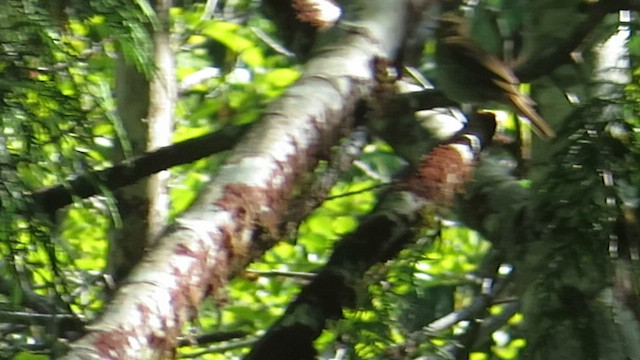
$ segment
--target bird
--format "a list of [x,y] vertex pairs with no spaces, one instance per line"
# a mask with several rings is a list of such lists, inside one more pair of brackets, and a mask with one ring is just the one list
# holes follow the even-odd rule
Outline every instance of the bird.
[[436,32],[436,42],[435,55],[437,88],[449,98],[457,102],[475,104],[489,102],[498,102],[512,106],[518,113],[529,119],[533,126],[534,131],[543,139],[550,139],[556,136],[555,132],[544,120],[534,108],[535,102],[528,96],[519,91],[520,82],[510,67],[493,54],[480,47],[461,31],[463,24],[460,18],[449,16],[443,16],[439,22],[439,26]]

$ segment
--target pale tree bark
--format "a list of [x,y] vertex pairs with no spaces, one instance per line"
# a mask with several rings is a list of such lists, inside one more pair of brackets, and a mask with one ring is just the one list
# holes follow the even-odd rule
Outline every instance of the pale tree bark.
[[319,35],[325,44],[309,62],[301,79],[267,109],[260,121],[237,146],[214,180],[206,186],[199,198],[194,203],[161,238],[134,270],[120,289],[100,320],[89,327],[89,333],[72,345],[73,349],[65,359],[121,359],[160,358],[171,354],[183,324],[193,316],[196,308],[205,296],[220,291],[230,277],[278,237],[277,230],[295,184],[317,161],[319,154],[327,153],[340,134],[349,124],[344,121],[360,101],[370,96],[375,83],[372,65],[375,56],[392,58],[400,46],[406,21],[406,7],[397,1],[351,1],[345,10],[346,23]]
[[[156,71],[150,84],[150,99],[149,110],[147,151],[171,145],[174,121],[175,106],[177,98],[177,82],[175,74],[176,67],[171,35],[169,12],[174,0],[156,0],[155,7],[159,22],[159,28],[155,30],[153,35],[154,43],[154,55],[156,67]],[[168,190],[169,170],[165,170],[150,177],[148,189],[149,206],[147,236],[147,243],[152,244],[162,232],[167,223],[169,215],[169,197]]]
[[[171,42],[169,15],[172,0],[156,0],[155,7],[159,25],[153,29],[154,67],[150,80],[133,65],[128,63],[120,56],[117,63],[117,87],[118,113],[122,122],[126,145],[131,147],[124,146],[115,154],[114,161],[119,162],[131,155],[135,156],[171,144],[171,138],[176,95],[175,62]],[[168,219],[169,201],[167,186],[170,171],[164,170],[116,192],[118,214],[114,214],[113,228],[110,235],[109,266],[108,272],[116,282],[121,281],[142,257],[144,250],[152,244],[162,231]]]

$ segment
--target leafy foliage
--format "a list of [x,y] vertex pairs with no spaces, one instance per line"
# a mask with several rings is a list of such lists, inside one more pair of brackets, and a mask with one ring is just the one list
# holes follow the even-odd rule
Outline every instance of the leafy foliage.
[[[509,190],[493,183],[492,195],[505,208],[531,216],[516,225],[496,216],[463,226],[454,216],[425,210],[423,226],[415,229],[415,245],[402,251],[398,258],[372,268],[360,285],[356,309],[344,309],[344,319],[334,322],[314,344],[323,358],[374,359],[412,358],[431,355],[477,359],[539,359],[588,358],[594,354],[611,359],[639,356],[634,336],[639,333],[631,302],[637,298],[637,190],[640,185],[638,133],[638,70],[626,87],[593,83],[593,72],[597,69],[596,52],[587,50],[609,36],[620,23],[610,16],[584,44],[584,63],[565,63],[530,86],[542,109],[557,124],[561,140],[551,146],[519,137],[520,150],[507,146],[486,155],[507,166],[530,196],[517,204]],[[55,320],[42,321],[33,316],[0,324],[0,358],[36,359],[59,354],[64,343],[78,336],[78,323],[96,318],[107,300],[103,275],[110,219],[115,207],[108,188],[99,196],[52,214],[33,215],[38,211],[27,194],[34,189],[59,183],[73,175],[109,166],[110,153],[122,139],[122,127],[114,111],[114,57],[117,50],[147,76],[153,74],[150,34],[158,22],[148,1],[63,1],[10,0],[0,3],[0,185],[0,317],[23,311],[69,317],[71,324]],[[356,227],[377,202],[376,186],[390,181],[405,165],[388,144],[373,142],[332,190],[329,198],[306,219],[288,241],[281,241],[232,282],[225,293],[207,301],[198,311],[198,319],[184,330],[189,336],[220,335],[216,344],[182,345],[178,356],[208,359],[240,358],[259,335],[284,313],[285,308],[330,256],[336,241]],[[171,10],[180,84],[175,141],[187,139],[234,124],[255,122],[264,107],[297,79],[302,69],[277,45],[276,27],[261,16],[255,1],[222,1],[214,19],[203,19],[204,3],[183,1]],[[473,9],[472,34],[488,51],[502,52],[504,43],[512,40],[519,56],[542,59],[587,16],[581,1],[548,1],[529,2],[485,1]],[[226,157],[225,153],[172,169],[171,192],[173,217],[186,209]],[[431,44],[426,45],[422,67],[429,76]],[[517,124],[504,122],[507,136],[521,136]],[[627,44],[635,62],[640,49],[635,36]],[[584,100],[579,106],[566,102],[567,92]],[[534,150],[533,163],[520,157],[521,150]],[[442,325],[454,311],[467,316]],[[481,214],[485,207],[471,209]],[[518,68],[526,76],[530,69]]]
[[[2,237],[2,277],[9,280],[2,285],[0,299],[8,311],[35,307],[30,301],[56,299],[52,307],[34,309],[44,313],[78,314],[85,319],[94,318],[103,305],[105,296],[102,272],[105,266],[109,220],[114,208],[109,189],[98,199],[80,203],[49,217],[33,218],[35,207],[26,195],[30,190],[63,182],[69,176],[108,166],[109,154],[120,140],[121,126],[115,113],[114,88],[114,58],[116,49],[147,76],[153,72],[149,32],[155,25],[154,13],[145,0],[134,3],[115,1],[65,2],[52,1],[46,8],[33,1],[11,1],[0,4],[4,24],[0,36],[3,46],[0,52],[3,82],[0,116],[3,122],[2,189],[0,196],[3,206],[0,222]],[[203,83],[186,87],[179,105],[175,140],[191,138],[231,123],[247,123],[256,119],[261,108],[299,76],[287,59],[264,44],[250,29],[250,25],[264,27],[266,23],[258,18],[256,23],[240,24],[231,19],[200,21],[202,6],[173,9],[174,27],[181,30],[181,50],[178,54],[180,80],[202,68],[218,69],[218,73]],[[187,207],[224,155],[177,168],[172,183],[175,215]],[[3,347],[3,358],[9,358],[34,339],[50,349],[64,329],[55,330],[46,337],[19,328]],[[227,54],[221,63],[212,63],[212,55],[205,45],[217,41],[216,37],[225,41],[220,50]],[[34,300],[24,295],[33,289]],[[255,12],[245,4],[243,9]],[[20,357],[32,356],[22,352]]]
[[[115,40],[125,44],[137,43],[130,52],[132,61],[138,61],[141,68],[151,63],[141,55],[148,55],[149,40],[143,14],[128,2],[94,2],[71,5],[52,0],[46,8],[36,1],[3,1],[0,12],[2,20],[0,64],[3,87],[1,91],[0,116],[2,120],[2,170],[0,176],[3,187],[0,197],[3,209],[0,221],[1,232],[2,276],[5,281],[0,299],[7,310],[29,309],[54,316],[94,316],[102,304],[99,274],[104,265],[106,227],[104,202],[78,204],[58,214],[34,215],[39,211],[28,195],[31,190],[65,181],[69,176],[107,165],[106,155],[114,141],[116,119],[113,114],[111,56]],[[35,327],[7,329],[11,336],[3,336],[2,357],[6,358],[36,340],[41,348],[51,347],[65,330],[61,328],[41,334],[42,329],[58,327],[27,317],[25,322]],[[98,13],[102,11],[110,14],[109,20]],[[126,24],[139,28],[135,34]],[[68,18],[68,11],[80,16]]]

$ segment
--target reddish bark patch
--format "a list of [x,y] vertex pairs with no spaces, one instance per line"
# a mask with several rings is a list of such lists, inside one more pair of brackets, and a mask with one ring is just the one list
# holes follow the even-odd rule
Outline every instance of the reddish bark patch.
[[184,244],[178,244],[175,253],[178,255],[188,256],[192,257],[196,257],[198,255],[197,254]]
[[[227,211],[231,213],[234,220],[234,224],[232,228],[223,228],[222,230],[224,235],[223,244],[226,245],[229,252],[232,257],[243,257],[247,255],[248,251],[247,246],[239,244],[235,236],[239,232],[249,228],[258,228],[264,230],[269,234],[276,235],[278,226],[276,213],[282,205],[279,205],[281,194],[275,190],[276,187],[271,180],[267,186],[263,188],[241,184],[230,184],[225,186],[223,198],[217,201],[216,204]],[[282,167],[282,164],[278,164],[280,168],[279,173],[274,174],[274,177],[287,179],[288,177],[284,175],[285,171]]]
[[[207,263],[209,254],[205,251],[197,251],[181,243],[176,245],[174,253],[179,256],[189,257],[195,260],[188,266],[184,266],[184,263],[175,256],[169,267],[172,275],[179,283],[166,289],[169,293],[171,303],[176,306],[173,308],[186,308],[190,316],[197,312],[197,307],[201,300],[209,292],[208,279],[203,275],[209,272]],[[208,233],[206,238],[199,239],[199,243],[203,248],[207,247],[201,242],[216,241],[219,237],[212,234]],[[222,254],[221,258],[226,260],[226,254]],[[221,266],[227,266],[225,260]]]
[[138,311],[142,316],[143,319],[142,320],[143,323],[147,323],[149,315],[151,312],[146,304],[138,303],[136,307]]
[[205,295],[217,294],[218,290],[222,289],[227,282],[229,271],[229,260],[234,254],[234,249],[237,245],[234,244],[232,229],[227,226],[225,227],[220,227],[221,235],[218,240],[218,245],[221,251],[216,251],[213,255],[212,263],[214,264],[214,268],[207,270],[211,275],[207,283],[203,285]]
[[102,358],[107,359],[116,359],[123,358],[121,352],[116,349],[123,349],[128,348],[127,343],[131,337],[135,336],[134,331],[125,331],[121,329],[118,331],[114,331],[100,332],[94,342],[95,349]]
[[154,349],[163,349],[163,350],[167,348],[167,335],[161,336],[159,334],[153,333],[149,336],[148,342],[150,347]]

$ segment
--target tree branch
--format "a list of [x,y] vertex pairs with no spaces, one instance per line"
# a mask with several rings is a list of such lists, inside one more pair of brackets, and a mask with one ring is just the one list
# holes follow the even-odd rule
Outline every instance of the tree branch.
[[[362,280],[366,271],[373,265],[390,259],[414,239],[414,229],[421,219],[420,211],[426,200],[409,191],[388,191],[382,196],[378,205],[360,224],[356,230],[343,238],[336,246],[328,262],[311,282],[304,287],[296,299],[290,304],[285,313],[254,347],[245,360],[307,359],[315,359],[314,339],[319,336],[328,320],[341,318],[343,307],[355,307],[357,286]],[[457,149],[465,147],[465,140],[477,136],[477,142],[469,141],[466,145],[473,152],[480,151],[475,146],[484,147],[492,137],[495,125],[487,129],[475,127],[475,122],[450,141],[448,145],[455,144]],[[476,120],[484,125],[484,118]],[[285,341],[289,346],[282,346]]]
[[262,118],[234,149],[232,154],[220,169],[216,178],[203,189],[198,199],[176,221],[176,225],[167,230],[127,279],[101,318],[90,327],[90,332],[74,344],[66,359],[84,359],[91,358],[114,359],[158,358],[172,354],[183,323],[193,316],[194,310],[206,296],[221,289],[231,277],[278,238],[278,226],[284,211],[289,204],[295,185],[317,162],[321,154],[325,154],[350,124],[345,119],[362,99],[370,96],[374,83],[372,64],[375,56],[393,58],[400,45],[406,14],[395,2],[371,2],[360,0],[351,3],[349,29],[336,27],[321,35],[326,46],[317,50],[317,56],[308,62],[303,76],[266,110]]
[[62,184],[37,190],[32,193],[32,198],[38,210],[47,214],[52,214],[57,210],[72,203],[77,198],[86,198],[100,193],[105,187],[112,190],[131,184],[150,175],[177,165],[189,163],[213,154],[230,149],[238,140],[243,133],[248,129],[248,125],[232,126],[213,133],[180,142],[173,145],[156,150],[106,169],[93,172],[78,176]]
[[328,262],[309,285],[305,286],[296,299],[291,303],[282,317],[253,348],[245,360],[315,359],[316,353],[312,342],[321,332],[329,319],[337,319],[341,317],[343,307],[354,307],[356,297],[356,286],[361,280],[366,272],[373,264],[392,258],[401,249],[413,239],[413,227],[420,220],[419,211],[423,203],[411,192],[397,192],[384,195],[379,204],[354,232],[348,235],[336,245],[334,252]]
[[190,338],[185,338],[179,339],[178,346],[182,347],[193,346],[200,346],[216,342],[220,342],[225,341],[236,339],[247,336],[248,334],[246,331],[223,331],[217,332],[198,335],[198,336],[192,339]]

